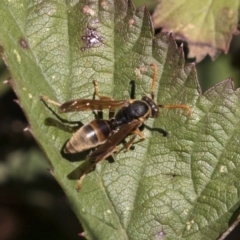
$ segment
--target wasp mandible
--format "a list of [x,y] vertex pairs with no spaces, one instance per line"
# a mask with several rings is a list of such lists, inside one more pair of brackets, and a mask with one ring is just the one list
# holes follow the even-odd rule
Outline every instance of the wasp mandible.
[[[169,105],[159,105],[154,100],[154,93],[157,77],[157,68],[156,64],[152,64],[149,66],[153,67],[153,74],[151,88],[151,97],[144,95],[141,100],[132,99],[124,100],[115,100],[109,97],[100,95],[99,93],[97,81],[93,81],[94,87],[94,96],[96,96],[100,99],[79,99],[68,101],[62,104],[51,100],[45,96],[41,96],[41,99],[58,107],[60,113],[79,111],[98,110],[99,119],[96,119],[78,129],[72,136],[66,144],[63,150],[64,153],[71,154],[78,153],[92,148],[96,148],[87,158],[91,161],[90,165],[83,173],[78,182],[78,187],[80,189],[83,178],[94,168],[97,163],[111,155],[117,151],[117,147],[128,135],[132,135],[129,141],[125,145],[124,147],[127,151],[132,145],[145,139],[144,133],[140,131],[139,127],[149,118],[157,118],[159,115],[159,108],[179,108],[187,110],[190,116],[191,112],[191,108],[186,105],[179,104]],[[102,116],[102,109],[109,109],[109,120],[104,120]],[[138,135],[141,139],[135,140]],[[115,115],[116,108],[118,110]]]

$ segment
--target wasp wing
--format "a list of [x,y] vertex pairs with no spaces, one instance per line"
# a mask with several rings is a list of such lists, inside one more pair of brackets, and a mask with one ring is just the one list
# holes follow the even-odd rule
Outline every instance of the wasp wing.
[[117,150],[116,146],[132,132],[141,126],[142,122],[138,120],[133,120],[133,121],[120,127],[120,129],[115,133],[111,136],[109,137],[105,143],[101,145],[94,151],[88,156],[88,159],[92,160],[96,163],[106,158],[111,155],[111,154]]
[[114,110],[114,109],[123,107],[125,104],[126,106],[130,103],[129,102],[128,100],[118,100],[104,99],[98,100],[92,99],[75,99],[77,100],[73,100],[63,103],[59,108],[59,112],[67,112],[82,111],[97,110],[110,109]]

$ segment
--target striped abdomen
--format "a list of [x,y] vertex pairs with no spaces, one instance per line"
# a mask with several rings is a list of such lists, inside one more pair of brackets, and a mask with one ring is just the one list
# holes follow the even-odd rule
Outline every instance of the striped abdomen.
[[112,130],[107,120],[94,120],[91,122],[83,126],[76,132],[73,135],[70,139],[66,144],[64,151],[66,153],[74,153],[81,152],[85,150],[93,148],[104,143],[110,134],[111,134]]

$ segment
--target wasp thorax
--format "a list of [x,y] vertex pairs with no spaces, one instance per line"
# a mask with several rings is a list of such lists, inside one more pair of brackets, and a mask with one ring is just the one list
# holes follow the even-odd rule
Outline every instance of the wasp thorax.
[[159,108],[157,104],[152,100],[154,99],[152,99],[147,96],[143,96],[142,99],[142,101],[146,102],[150,108],[151,109],[151,113],[149,117],[154,118],[158,117],[159,113]]

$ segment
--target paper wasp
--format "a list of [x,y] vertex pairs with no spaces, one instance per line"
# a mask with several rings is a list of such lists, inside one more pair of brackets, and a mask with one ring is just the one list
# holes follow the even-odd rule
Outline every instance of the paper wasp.
[[[145,139],[144,135],[139,128],[148,118],[154,118],[158,117],[160,108],[181,108],[187,110],[190,116],[191,112],[191,108],[186,105],[177,104],[173,105],[158,105],[154,100],[154,92],[157,76],[157,67],[155,64],[151,64],[154,70],[151,88],[151,97],[144,95],[141,100],[132,99],[126,100],[113,100],[112,98],[100,95],[99,93],[97,81],[93,81],[94,85],[94,93],[100,100],[92,99],[79,99],[73,100],[60,104],[51,100],[44,96],[40,97],[45,101],[55,105],[59,107],[59,112],[62,113],[78,111],[82,111],[97,110],[99,114],[100,119],[96,119],[78,129],[72,136],[65,146],[63,151],[68,154],[72,154],[84,151],[93,148],[97,148],[87,157],[91,162],[90,166],[84,171],[78,182],[79,188],[83,179],[94,167],[97,163],[111,155],[117,151],[117,146],[129,135],[133,135],[124,147],[127,151],[132,145]],[[109,109],[109,120],[102,119],[102,109]],[[135,141],[136,136],[140,136],[140,139]],[[117,113],[115,115],[115,109],[118,109]]]

